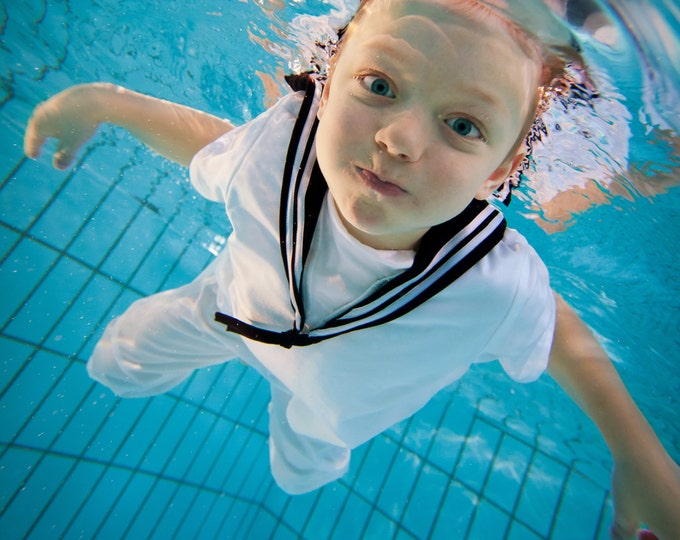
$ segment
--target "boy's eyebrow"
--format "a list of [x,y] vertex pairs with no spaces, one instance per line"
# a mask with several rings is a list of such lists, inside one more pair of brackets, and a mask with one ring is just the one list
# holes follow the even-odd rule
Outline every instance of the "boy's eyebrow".
[[487,106],[494,109],[496,111],[498,110],[507,111],[507,104],[501,99],[499,95],[488,91],[485,86],[480,85],[473,82],[469,84],[461,83],[461,88],[466,94],[474,96],[475,101],[481,101]]
[[[387,36],[386,40],[382,35],[380,38],[375,37],[366,41],[364,46],[370,46],[374,51],[378,50],[386,55],[385,60],[391,63],[417,62],[425,60],[421,53],[409,45],[407,41]],[[470,83],[461,80],[460,84],[465,94],[474,96],[476,100],[482,101],[485,105],[498,110],[507,111],[507,105],[497,93],[489,92],[486,87],[474,81]]]
[[399,39],[389,36],[377,36],[364,42],[364,47],[369,46],[373,49],[386,53],[390,60],[396,60],[400,62],[411,62],[415,63],[424,60],[423,55],[417,50],[410,46],[406,40]]

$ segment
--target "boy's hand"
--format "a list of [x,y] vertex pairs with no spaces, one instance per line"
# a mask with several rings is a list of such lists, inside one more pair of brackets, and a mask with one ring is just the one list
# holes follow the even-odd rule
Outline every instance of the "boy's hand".
[[77,152],[95,133],[100,123],[96,113],[95,95],[100,85],[89,84],[75,86],[61,92],[36,107],[28,123],[24,139],[24,151],[27,156],[33,159],[37,158],[47,138],[53,138],[57,140],[57,146],[53,158],[54,167],[62,170],[67,168],[73,161]]
[[[612,540],[631,540],[635,539],[646,540],[663,539],[675,539],[680,531],[680,468],[664,453],[657,458],[646,457],[641,465],[615,463],[612,479],[612,492],[614,500],[614,520],[610,532]],[[650,526],[650,531],[638,531],[638,525],[643,521]]]

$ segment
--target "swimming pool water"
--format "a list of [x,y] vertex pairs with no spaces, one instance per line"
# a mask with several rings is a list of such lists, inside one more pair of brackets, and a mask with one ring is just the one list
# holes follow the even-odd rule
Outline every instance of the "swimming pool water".
[[[218,252],[230,230],[220,207],[201,200],[188,185],[186,171],[159,158],[121,131],[105,127],[70,171],[54,171],[46,157],[34,162],[23,158],[21,143],[26,120],[35,103],[67,85],[92,80],[109,80],[244,121],[263,109],[262,89],[292,56],[275,30],[300,13],[328,11],[323,2],[297,2],[284,8],[277,2],[124,2],[79,0],[0,4],[0,149],[0,288],[0,537],[5,538],[311,538],[398,538],[541,539],[606,538],[612,511],[608,494],[610,459],[595,429],[547,377],[530,385],[514,385],[495,367],[478,368],[431,401],[422,411],[356,450],[348,476],[312,494],[290,498],[270,478],[266,443],[268,388],[255,373],[236,362],[198,372],[169,394],[148,399],[121,400],[87,378],[83,364],[106,323],[138,297],[188,282]],[[676,459],[680,459],[678,341],[679,288],[675,273],[678,216],[680,204],[677,188],[655,197],[619,197],[584,214],[565,232],[548,236],[524,216],[531,213],[521,204],[511,210],[509,219],[526,233],[550,266],[554,282],[603,339],[639,403]],[[632,125],[652,142],[631,147],[631,166],[649,175],[648,162],[677,173],[672,134],[650,136],[645,124]],[[644,100],[634,83],[626,91],[628,106]]]

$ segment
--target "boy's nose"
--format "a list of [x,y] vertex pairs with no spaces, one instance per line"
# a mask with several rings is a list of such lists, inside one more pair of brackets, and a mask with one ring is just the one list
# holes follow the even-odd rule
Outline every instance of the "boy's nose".
[[403,112],[389,118],[376,133],[375,138],[376,142],[381,150],[402,161],[412,162],[417,161],[422,157],[426,142],[426,129],[421,120],[415,114],[408,112]]

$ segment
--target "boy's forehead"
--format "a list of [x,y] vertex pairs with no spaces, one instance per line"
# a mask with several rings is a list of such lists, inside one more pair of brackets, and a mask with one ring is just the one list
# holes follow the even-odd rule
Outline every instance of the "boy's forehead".
[[500,14],[474,0],[374,0],[366,5],[360,21],[352,34],[361,34],[364,40],[381,33],[391,34],[396,31],[410,32],[410,37],[417,39],[440,39],[451,42],[454,37],[456,47],[465,47],[468,41],[472,45],[477,46],[486,40],[492,39],[496,42],[504,42],[514,53],[527,59],[524,45],[519,42],[518,34],[509,30],[513,25]]
[[[497,14],[490,13],[488,8],[472,0],[375,0],[367,5],[365,13],[350,39],[357,41],[357,45],[386,48],[390,36],[398,36],[417,48],[421,44],[430,49],[437,48],[460,54],[469,53],[486,57],[497,54],[513,64],[530,64],[536,69],[539,63],[534,59],[529,58],[523,45],[519,43],[517,35],[510,31],[510,23]],[[402,55],[407,51],[401,50]]]
[[[359,26],[368,31],[372,29],[376,30],[385,25],[400,19],[412,17],[441,26],[462,24],[493,32],[503,28],[503,17],[497,13],[493,16],[489,16],[492,11],[479,2],[467,0],[375,0],[368,3],[365,9],[366,12]],[[483,35],[478,38],[483,39]]]
[[[367,9],[349,40],[350,56],[359,59],[398,66],[403,75],[429,81],[433,90],[445,87],[473,95],[496,107],[487,110],[494,115],[499,106],[509,112],[514,121],[523,121],[532,106],[532,100],[537,91],[540,65],[528,57],[499,16],[483,12],[484,8],[474,1],[406,0],[375,0],[367,5]],[[427,77],[426,72],[438,74]]]

